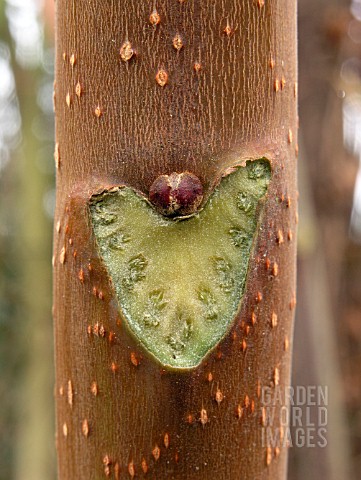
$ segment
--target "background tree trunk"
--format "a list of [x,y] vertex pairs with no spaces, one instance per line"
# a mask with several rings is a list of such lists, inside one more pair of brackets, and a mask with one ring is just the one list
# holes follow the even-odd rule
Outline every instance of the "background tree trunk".
[[[0,423],[0,479],[23,479],[34,480],[55,478],[54,420],[54,404],[53,397],[54,369],[51,362],[44,362],[44,357],[51,358],[53,354],[53,332],[51,314],[51,273],[50,262],[52,247],[52,220],[47,209],[50,195],[54,190],[54,169],[52,159],[54,128],[51,95],[48,103],[43,95],[48,79],[44,69],[45,49],[41,38],[38,12],[31,2],[13,4],[0,0],[0,78],[3,84],[0,88],[0,334],[0,394],[1,400]],[[27,43],[23,49],[24,36],[20,39],[18,26],[20,17],[25,19],[21,24]]]
[[[279,404],[275,422],[265,416],[261,388],[289,386],[293,311],[295,304],[294,260],[297,215],[295,186],[296,118],[296,4],[285,0],[159,1],[156,6],[160,24],[150,24],[153,5],[141,1],[57,1],[56,118],[57,207],[55,221],[54,264],[54,313],[55,323],[57,422],[60,479],[141,476],[146,470],[151,478],[285,478],[288,449],[266,443],[261,433],[268,422],[275,433],[280,432]],[[218,177],[229,167],[263,156],[271,160],[272,174],[265,211],[250,265],[240,314],[223,340],[197,368],[181,374],[164,370],[149,357],[124,327],[105,267],[98,256],[90,225],[88,202],[91,193],[111,185],[128,185],[146,194],[157,175],[187,170],[197,174],[209,195]],[[179,51],[173,46],[178,34],[183,46]],[[119,55],[125,41],[130,41],[130,50]]]

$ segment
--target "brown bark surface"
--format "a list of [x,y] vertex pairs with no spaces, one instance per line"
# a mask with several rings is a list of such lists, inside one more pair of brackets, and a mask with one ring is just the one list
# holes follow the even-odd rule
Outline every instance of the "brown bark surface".
[[[143,478],[146,470],[148,478],[282,479],[286,476],[287,448],[274,448],[262,442],[262,387],[289,386],[295,287],[294,267],[297,199],[295,187],[296,119],[296,4],[287,0],[211,0],[165,0],[155,3],[161,22],[155,26],[149,22],[154,2],[77,0],[57,0],[56,125],[57,200],[54,249],[54,305],[56,364],[57,437],[60,479]],[[155,177],[175,171],[191,171],[200,178],[208,195],[224,170],[245,160],[263,157],[270,159],[273,171],[262,223],[250,263],[246,289],[239,314],[224,339],[196,369],[181,373],[165,371],[144,351],[124,325],[105,267],[99,258],[90,224],[88,201],[92,193],[109,186],[126,184],[147,194]],[[119,53],[126,40],[135,54],[125,62]],[[167,73],[168,81],[163,87],[158,82],[160,69]],[[179,51],[174,46],[178,34],[183,45]],[[272,314],[276,314],[278,321],[272,325]]]

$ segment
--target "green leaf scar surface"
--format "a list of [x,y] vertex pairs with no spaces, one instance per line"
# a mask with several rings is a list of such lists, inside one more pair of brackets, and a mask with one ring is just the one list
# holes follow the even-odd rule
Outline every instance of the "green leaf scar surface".
[[130,330],[147,351],[151,353],[163,366],[180,369],[196,367],[213,347],[223,338],[231,325],[240,306],[245,287],[249,261],[271,175],[270,163],[265,159],[247,162],[245,167],[236,167],[234,172],[223,178],[208,200],[203,209],[193,216],[175,219],[167,218],[157,212],[147,199],[128,187],[119,187],[92,197],[90,203],[90,211],[93,229],[99,250],[113,283],[121,312]]

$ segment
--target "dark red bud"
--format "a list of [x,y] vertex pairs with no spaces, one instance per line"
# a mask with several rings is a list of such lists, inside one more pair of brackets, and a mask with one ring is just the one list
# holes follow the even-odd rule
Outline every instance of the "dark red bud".
[[149,196],[150,200],[160,211],[169,209],[171,202],[171,186],[169,181],[169,177],[166,175],[161,175],[155,180],[150,188]]
[[158,209],[163,214],[169,216],[180,216],[189,215],[196,212],[203,199],[203,188],[201,183],[197,176],[189,172],[173,173],[170,175],[161,175],[155,180],[150,188],[149,195],[150,200]]

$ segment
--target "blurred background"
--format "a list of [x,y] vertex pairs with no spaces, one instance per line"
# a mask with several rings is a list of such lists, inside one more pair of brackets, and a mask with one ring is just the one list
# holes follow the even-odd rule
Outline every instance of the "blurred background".
[[[294,349],[293,385],[328,386],[327,448],[290,447],[289,479],[359,479],[361,470],[361,0],[299,0],[299,108],[300,120],[299,159],[300,205],[297,312]],[[0,0],[0,480],[51,480],[56,478],[54,438],[53,375],[53,340],[51,310],[51,250],[54,203],[54,125],[52,101],[54,58],[54,0]]]

